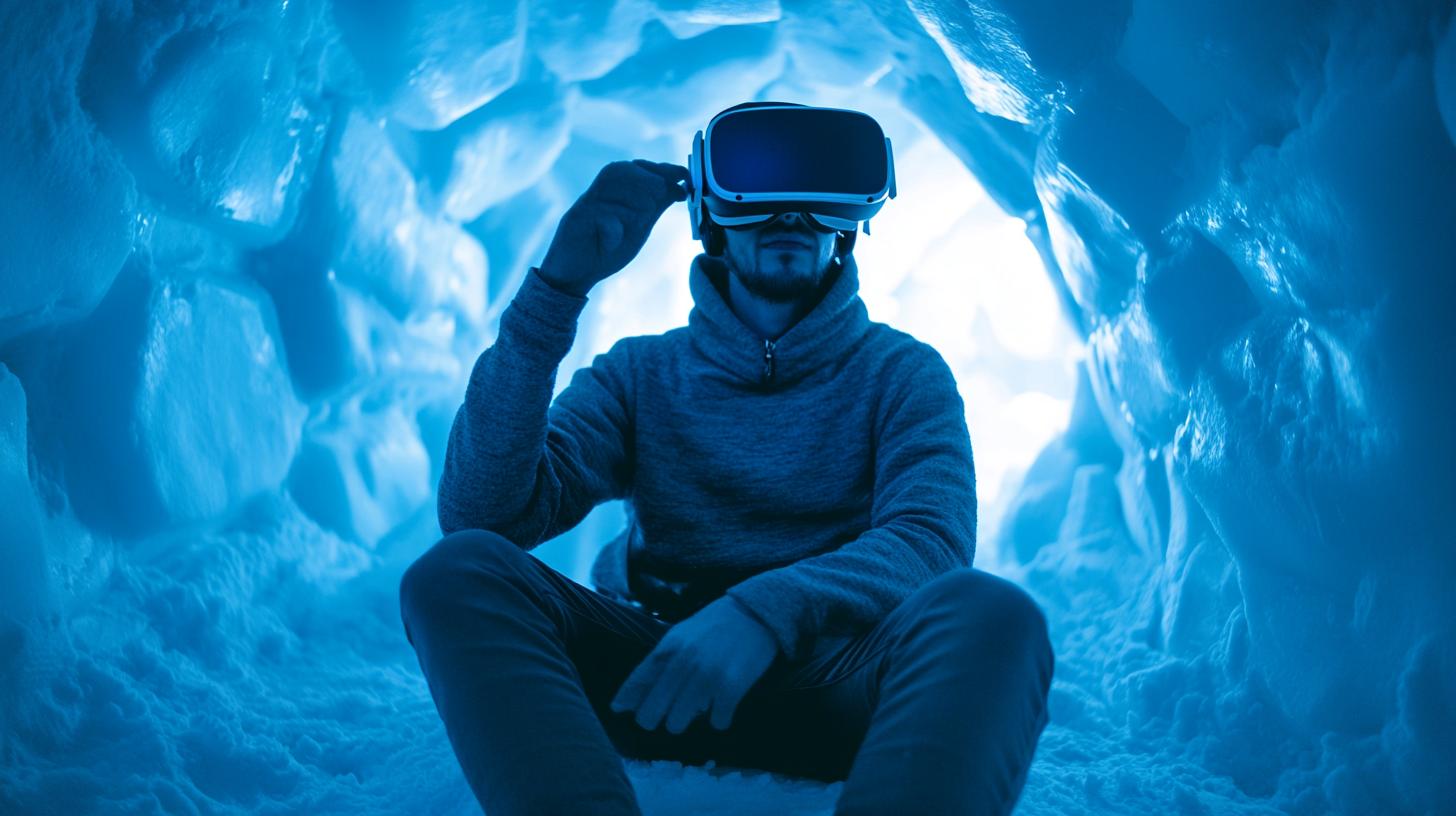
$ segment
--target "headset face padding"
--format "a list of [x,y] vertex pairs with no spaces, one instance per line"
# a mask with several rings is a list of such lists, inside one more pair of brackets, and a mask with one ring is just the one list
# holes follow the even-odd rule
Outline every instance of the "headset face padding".
[[[708,219],[704,223],[701,242],[707,255],[714,257],[723,257],[726,251],[726,229]],[[853,251],[857,238],[857,231],[850,231],[836,238],[835,254],[842,258],[847,256]]]
[[706,229],[703,239],[705,251],[709,256],[722,257],[726,251],[726,229],[710,222],[705,225]]

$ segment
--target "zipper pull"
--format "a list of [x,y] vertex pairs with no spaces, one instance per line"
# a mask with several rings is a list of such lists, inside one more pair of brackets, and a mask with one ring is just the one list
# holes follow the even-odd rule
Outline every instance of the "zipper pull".
[[774,373],[774,363],[773,354],[774,342],[765,338],[764,345],[764,381],[767,382],[772,380]]

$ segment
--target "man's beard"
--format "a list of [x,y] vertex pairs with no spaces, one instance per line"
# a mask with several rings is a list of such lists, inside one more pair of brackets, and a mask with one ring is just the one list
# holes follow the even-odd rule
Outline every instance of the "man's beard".
[[729,265],[732,272],[746,291],[769,302],[783,303],[799,301],[806,297],[817,293],[829,273],[832,262],[807,274],[796,270],[780,268],[770,272],[762,271],[755,256],[746,264],[734,262]]

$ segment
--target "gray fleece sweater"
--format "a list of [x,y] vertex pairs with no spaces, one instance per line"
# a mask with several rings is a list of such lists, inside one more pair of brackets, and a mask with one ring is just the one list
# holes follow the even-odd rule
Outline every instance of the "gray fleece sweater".
[[686,325],[658,335],[625,337],[577,372],[553,403],[555,372],[574,341],[577,318],[588,300],[556,290],[532,268],[500,319],[497,339],[478,359],[452,429],[438,496],[439,523],[446,533],[465,528],[491,529],[528,550],[577,525],[596,504],[625,498],[628,527],[601,552],[592,572],[599,591],[640,601],[669,619],[678,620],[725,593],[768,627],[789,659],[805,656],[818,636],[850,637],[872,627],[919,586],[947,570],[972,564],[977,509],[971,446],[954,377],[936,349],[869,317],[858,292],[857,268],[851,255],[814,309],[775,341],[764,340],[735,316],[726,298],[728,271],[720,259],[700,254],[691,265],[690,286],[695,303]]

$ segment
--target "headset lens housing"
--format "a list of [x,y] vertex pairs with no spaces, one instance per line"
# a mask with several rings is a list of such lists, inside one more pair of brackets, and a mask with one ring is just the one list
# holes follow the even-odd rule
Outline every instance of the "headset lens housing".
[[[812,229],[822,232],[853,231],[858,228],[858,222],[851,220],[807,212],[798,213]],[[714,222],[728,229],[743,230],[755,228],[775,218],[783,213],[767,213],[763,214],[736,217],[722,216],[712,216]]]
[[740,110],[719,119],[711,126],[708,138],[708,156],[715,185],[726,193],[803,193],[881,196],[889,179],[883,131],[868,115],[850,111],[817,109],[774,108]]
[[728,228],[751,228],[785,212],[801,212],[816,230],[856,232],[862,222],[868,234],[869,221],[896,192],[891,144],[874,118],[859,111],[777,103],[762,106],[730,109],[715,116],[695,137],[688,165],[691,171],[689,213],[694,237],[700,239],[707,220]]

